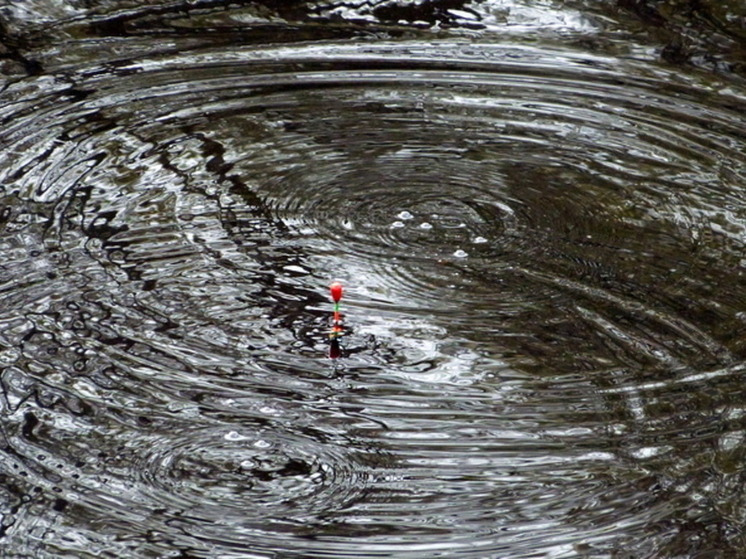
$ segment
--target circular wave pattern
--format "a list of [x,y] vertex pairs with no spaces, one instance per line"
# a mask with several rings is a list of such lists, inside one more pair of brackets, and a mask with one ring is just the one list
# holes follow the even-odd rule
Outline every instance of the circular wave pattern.
[[[740,447],[741,403],[731,397],[743,357],[742,279],[744,138],[740,123],[745,98],[642,63],[536,47],[404,41],[397,43],[251,47],[143,57],[96,73],[86,66],[65,69],[64,76],[22,80],[6,88],[2,109],[3,253],[3,359],[8,448],[37,459],[10,461],[0,472],[40,488],[56,513],[38,525],[51,533],[73,523],[84,545],[70,541],[28,551],[41,555],[86,548],[101,553],[240,553],[353,556],[366,552],[401,557],[433,555],[462,557],[609,554],[628,549],[672,554],[708,523],[706,512],[691,503],[716,502],[725,535],[710,544],[739,546],[728,530],[742,523],[718,490],[735,486],[728,463]],[[346,358],[334,366],[325,360],[328,307],[323,288],[336,275],[348,282]],[[116,492],[121,490],[137,515],[101,521],[101,511]],[[151,533],[139,547],[94,536],[100,524],[108,534]],[[81,433],[102,438],[102,463],[72,457],[89,450]],[[19,504],[6,527],[17,544],[30,519]],[[713,446],[721,449],[714,481],[703,464]],[[56,457],[65,475],[54,474],[39,456]],[[62,457],[54,449],[58,440],[67,440],[71,455]],[[33,396],[44,413],[29,411]]]
[[[154,441],[139,464],[145,486],[161,505],[178,510],[188,510],[206,519],[220,519],[224,523],[230,519],[256,523],[269,517],[297,518],[300,523],[308,516],[343,507],[346,500],[365,489],[365,482],[353,468],[352,460],[346,456],[343,445],[336,449],[310,437],[302,438],[297,435],[282,433],[275,429],[243,431],[239,429],[190,429],[178,436],[171,436]],[[251,502],[251,509],[247,511],[247,501]]]

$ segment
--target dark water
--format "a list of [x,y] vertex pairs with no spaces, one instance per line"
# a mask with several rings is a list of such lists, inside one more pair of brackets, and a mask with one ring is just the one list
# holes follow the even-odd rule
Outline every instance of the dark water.
[[[2,90],[0,94],[0,388],[0,545],[3,557],[92,557],[273,558],[300,557],[743,557],[746,549],[746,392],[746,252],[746,87],[736,74],[662,60],[651,37],[624,30],[625,13],[551,2],[161,3],[48,1],[12,2],[3,9]],[[328,360],[329,282],[337,278],[348,286],[343,306],[347,329],[341,359]]]

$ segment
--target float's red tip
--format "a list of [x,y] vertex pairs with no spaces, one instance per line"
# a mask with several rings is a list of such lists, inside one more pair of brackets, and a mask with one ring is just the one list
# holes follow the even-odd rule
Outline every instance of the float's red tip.
[[343,287],[341,283],[337,282],[333,282],[330,286],[330,292],[333,299],[335,303],[340,301],[342,297],[343,291]]

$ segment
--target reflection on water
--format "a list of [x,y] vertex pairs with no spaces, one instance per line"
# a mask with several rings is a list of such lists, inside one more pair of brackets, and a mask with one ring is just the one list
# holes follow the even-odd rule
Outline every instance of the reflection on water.
[[[737,80],[659,64],[635,41],[621,42],[598,12],[540,2],[443,2],[257,3],[197,2],[181,5],[50,2],[5,7],[3,87],[0,97],[1,409],[0,537],[12,557],[413,557],[738,556],[743,548],[744,347],[745,92]],[[346,283],[341,358],[330,359],[328,284],[337,277]]]

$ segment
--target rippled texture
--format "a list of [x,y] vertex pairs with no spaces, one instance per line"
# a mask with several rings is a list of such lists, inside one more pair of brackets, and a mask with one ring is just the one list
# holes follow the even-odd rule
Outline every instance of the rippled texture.
[[[261,2],[246,10],[215,1],[185,6],[99,11],[61,3],[46,15],[15,9],[9,30],[31,25],[29,44],[9,46],[11,73],[0,94],[1,273],[2,456],[0,463],[1,542],[13,557],[650,557],[739,556],[743,547],[744,363],[745,93],[739,82],[643,60],[634,44],[625,56],[583,47],[580,35],[598,32],[592,20],[548,3],[368,3],[308,6],[306,25],[293,28],[294,9]],[[345,282],[343,357],[327,359],[331,279]]]

